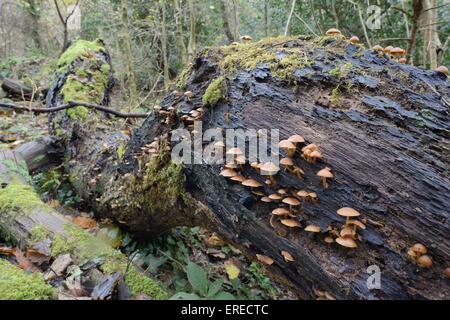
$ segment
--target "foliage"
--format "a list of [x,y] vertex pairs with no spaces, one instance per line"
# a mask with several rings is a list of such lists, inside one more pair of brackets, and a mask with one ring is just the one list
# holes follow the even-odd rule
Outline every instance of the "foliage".
[[213,80],[207,88],[203,96],[202,100],[203,104],[207,105],[212,106],[216,105],[220,100],[224,98],[224,94],[225,78],[222,76],[219,77]]

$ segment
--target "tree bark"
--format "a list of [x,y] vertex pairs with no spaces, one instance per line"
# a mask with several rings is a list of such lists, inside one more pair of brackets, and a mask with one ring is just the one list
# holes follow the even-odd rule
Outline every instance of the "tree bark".
[[8,78],[4,78],[2,83],[1,85],[2,89],[6,92],[11,96],[16,98],[23,99],[23,98],[28,99],[32,97],[33,93],[33,89],[30,87],[21,83],[20,81]]
[[231,30],[229,23],[229,16],[228,11],[226,5],[226,1],[224,0],[220,0],[219,2],[219,6],[222,14],[223,26],[223,30],[229,42],[230,43],[236,41],[236,39],[232,31]]
[[[145,235],[158,234],[179,225],[200,225],[218,233],[252,257],[259,253],[269,256],[276,262],[267,268],[295,289],[301,298],[315,298],[318,289],[328,291],[338,299],[449,299],[450,291],[442,272],[448,265],[450,250],[448,213],[450,185],[449,174],[449,158],[450,118],[445,100],[450,94],[450,87],[446,77],[435,72],[395,63],[371,51],[356,53],[345,42],[335,41],[321,48],[305,37],[293,40],[261,46],[261,52],[282,53],[286,47],[299,50],[300,56],[306,55],[311,64],[292,73],[290,81],[280,80],[266,64],[257,65],[254,71],[238,68],[234,74],[227,74],[220,67],[223,52],[210,52],[195,59],[187,87],[194,95],[188,100],[175,93],[168,94],[161,104],[163,110],[148,118],[130,137],[121,132],[108,131],[103,127],[78,122],[75,126],[68,117],[56,118],[68,138],[64,140],[66,167],[79,194],[90,203],[99,216],[110,218],[136,232]],[[270,212],[280,204],[260,202],[249,189],[220,177],[220,165],[175,165],[169,160],[170,137],[174,129],[186,127],[180,117],[200,106],[204,107],[203,128],[279,129],[281,139],[297,133],[303,135],[307,142],[320,145],[324,156],[324,162],[311,164],[296,156],[295,162],[305,170],[305,178],[301,180],[284,170],[276,176],[276,187],[264,186],[261,190],[266,194],[277,192],[277,188],[284,188],[295,196],[295,192],[303,189],[316,192],[319,199],[317,204],[305,202],[299,220],[303,226],[314,224],[321,227],[322,232],[313,236],[302,230],[287,230],[287,235],[280,235],[271,227]],[[346,206],[357,209],[368,226],[359,232],[358,249],[351,250],[323,242],[328,226],[339,227],[345,222],[335,211]],[[222,99],[214,107],[203,106],[202,97],[211,80],[225,74],[226,78]],[[433,261],[433,268],[421,269],[407,257],[408,248],[416,242],[425,244]],[[381,287],[375,290],[367,287],[367,268],[374,265],[381,269]],[[326,166],[332,168],[335,178],[325,190],[315,173]],[[344,76],[333,75],[328,72],[350,62],[353,70]],[[246,164],[241,170],[244,176],[264,181],[253,168]],[[156,140],[159,150],[156,157],[144,152]],[[280,253],[283,249],[295,256],[295,262],[286,263]],[[51,106],[61,99],[58,90],[51,90]],[[338,104],[333,96],[336,87],[352,89],[341,90]],[[170,113],[171,106],[180,113]],[[243,52],[242,59],[249,59]]]

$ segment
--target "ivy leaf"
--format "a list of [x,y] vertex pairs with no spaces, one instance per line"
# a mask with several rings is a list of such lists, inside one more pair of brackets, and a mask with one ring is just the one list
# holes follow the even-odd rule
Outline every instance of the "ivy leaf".
[[190,283],[194,290],[201,294],[203,296],[205,296],[207,292],[208,288],[208,283],[207,274],[203,268],[196,264],[192,262],[189,262],[187,266],[187,275],[189,283]]

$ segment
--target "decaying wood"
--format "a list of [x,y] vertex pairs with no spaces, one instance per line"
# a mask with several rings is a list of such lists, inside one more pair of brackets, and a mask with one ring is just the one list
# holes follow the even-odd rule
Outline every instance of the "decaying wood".
[[33,93],[33,89],[28,86],[27,86],[16,80],[8,78],[4,78],[1,85],[2,89],[6,92],[11,96],[18,98],[25,98],[27,99],[32,97]]
[[[337,40],[317,47],[311,41],[296,39],[269,48],[281,51],[285,48],[295,48],[312,63],[295,71],[289,81],[278,80],[267,65],[261,64],[253,70],[242,70],[226,75],[226,94],[214,108],[203,106],[202,97],[210,82],[225,72],[219,68],[220,56],[209,51],[195,59],[186,88],[194,94],[189,100],[175,92],[167,95],[161,104],[163,112],[147,118],[131,137],[121,131],[108,130],[98,123],[101,119],[74,122],[63,116],[55,119],[65,132],[63,143],[68,173],[76,177],[75,188],[100,216],[111,218],[134,231],[149,235],[160,233],[178,225],[201,225],[218,233],[253,257],[260,253],[273,258],[274,264],[268,269],[275,271],[304,298],[316,298],[318,290],[326,291],[337,298],[363,299],[450,298],[450,292],[447,279],[442,274],[449,260],[450,251],[448,209],[450,205],[449,156],[450,120],[449,109],[440,98],[449,99],[450,85],[446,77],[435,72],[399,64],[380,55]],[[368,229],[357,232],[362,236],[357,249],[351,250],[322,241],[326,233],[312,235],[302,230],[289,230],[285,236],[279,236],[269,223],[270,213],[278,205],[259,202],[249,189],[219,176],[220,165],[184,165],[182,173],[182,192],[168,194],[166,186],[174,176],[152,179],[145,167],[156,163],[141,151],[156,138],[162,147],[173,129],[185,127],[179,117],[200,106],[204,107],[203,128],[279,129],[281,138],[296,134],[304,135],[306,142],[320,145],[325,161],[311,164],[298,157],[294,161],[306,171],[303,181],[283,170],[276,176],[277,186],[262,188],[267,195],[282,187],[290,192],[304,189],[316,192],[319,198],[318,204],[304,203],[304,213],[299,215],[302,225],[315,224],[326,230],[328,226],[340,227],[345,221],[335,213],[341,207],[348,206],[360,211]],[[433,268],[420,270],[407,256],[407,249],[417,241],[426,245],[433,260]],[[372,290],[367,285],[367,267],[377,265],[381,271],[381,288]],[[332,168],[335,178],[325,191],[315,173],[326,166]],[[58,90],[62,80],[53,88],[47,100],[49,107],[60,104],[61,99]],[[167,155],[158,160],[156,172],[163,172],[171,165]],[[264,181],[248,164],[242,170],[243,175]],[[349,63],[352,67],[345,75],[329,73]],[[179,111],[168,125],[166,119],[170,107]],[[296,258],[294,262],[286,262],[281,254],[282,249]],[[429,89],[431,85],[439,95]]]

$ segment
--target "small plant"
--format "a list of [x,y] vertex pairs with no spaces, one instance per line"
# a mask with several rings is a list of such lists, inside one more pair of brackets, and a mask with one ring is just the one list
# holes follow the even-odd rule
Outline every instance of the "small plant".
[[205,270],[200,266],[192,262],[189,262],[186,268],[187,277],[193,291],[192,293],[183,292],[179,292],[170,298],[170,300],[233,300],[236,298],[231,294],[222,290],[221,290],[224,282],[223,278],[216,279],[213,283],[208,280],[208,276]]

